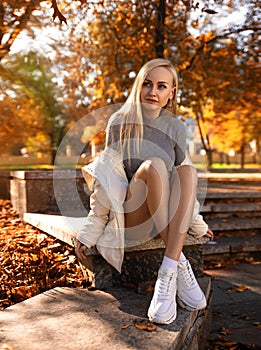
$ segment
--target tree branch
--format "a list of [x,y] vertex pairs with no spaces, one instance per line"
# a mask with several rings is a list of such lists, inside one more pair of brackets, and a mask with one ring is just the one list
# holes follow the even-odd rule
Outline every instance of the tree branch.
[[24,14],[21,16],[19,22],[12,30],[8,40],[7,41],[4,45],[2,43],[0,46],[0,62],[10,50],[11,47],[15,40],[21,32],[25,28],[27,23],[30,18],[32,12],[34,11],[41,1],[42,0],[31,0],[28,4]]
[[180,70],[180,74],[183,72],[181,71],[191,70],[193,67],[195,61],[199,54],[203,51],[205,47],[220,39],[222,39],[234,34],[238,34],[242,32],[251,30],[252,31],[256,32],[260,31],[260,27],[252,28],[254,27],[242,26],[244,27],[234,28],[230,28],[226,31],[204,42],[196,49],[196,53],[195,54],[191,59],[188,65],[184,68]]

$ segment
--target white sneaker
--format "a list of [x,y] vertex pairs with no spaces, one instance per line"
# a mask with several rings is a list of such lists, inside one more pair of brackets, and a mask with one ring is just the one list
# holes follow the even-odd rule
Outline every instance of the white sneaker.
[[205,308],[207,304],[205,296],[203,292],[199,286],[197,281],[195,277],[190,264],[188,260],[178,263],[177,289],[177,301],[180,306],[186,309],[191,311],[198,310]]
[[161,267],[158,272],[158,277],[155,285],[154,294],[149,307],[148,312],[148,316],[150,321],[157,323],[164,324],[168,324],[174,321],[177,313],[176,296],[177,277],[177,273],[173,270],[165,267]]

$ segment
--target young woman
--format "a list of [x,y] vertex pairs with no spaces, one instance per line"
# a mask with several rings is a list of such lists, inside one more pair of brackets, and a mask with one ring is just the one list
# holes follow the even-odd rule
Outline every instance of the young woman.
[[[118,247],[122,253],[124,245],[148,239],[160,234],[166,245],[165,255],[160,268],[148,314],[150,321],[167,325],[175,320],[177,307],[176,301],[183,307],[193,311],[206,307],[206,299],[195,278],[189,262],[182,252],[188,230],[197,237],[206,236],[213,240],[213,233],[198,213],[198,203],[196,199],[197,173],[194,167],[186,158],[186,130],[184,125],[179,119],[175,119],[178,83],[176,70],[167,59],[155,59],[146,63],[138,73],[127,101],[109,120],[107,131],[107,141],[105,151],[91,171],[87,169],[85,173],[91,173],[95,180],[95,189],[92,196],[91,212],[88,216],[88,223],[83,231],[79,233],[76,248],[77,257],[84,263],[86,249],[96,245],[104,257],[114,266],[120,270],[123,254],[114,254]],[[119,189],[116,201],[112,198]]]

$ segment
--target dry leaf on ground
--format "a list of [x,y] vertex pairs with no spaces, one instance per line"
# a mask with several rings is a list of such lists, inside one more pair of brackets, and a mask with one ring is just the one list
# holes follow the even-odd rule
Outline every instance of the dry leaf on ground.
[[134,326],[139,329],[142,330],[150,332],[152,332],[156,331],[156,328],[154,324],[148,320],[146,319],[138,319],[134,320]]

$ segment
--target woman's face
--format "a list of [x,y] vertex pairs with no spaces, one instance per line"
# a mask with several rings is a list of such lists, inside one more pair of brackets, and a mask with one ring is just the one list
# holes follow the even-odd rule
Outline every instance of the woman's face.
[[146,116],[149,117],[156,118],[159,114],[162,107],[166,106],[168,100],[173,98],[175,92],[175,88],[173,86],[173,78],[171,72],[167,68],[163,67],[156,67],[148,74],[143,83],[140,98],[142,105],[142,109]]

